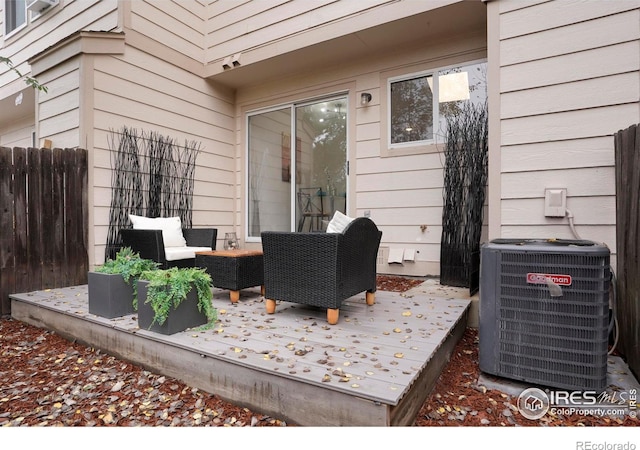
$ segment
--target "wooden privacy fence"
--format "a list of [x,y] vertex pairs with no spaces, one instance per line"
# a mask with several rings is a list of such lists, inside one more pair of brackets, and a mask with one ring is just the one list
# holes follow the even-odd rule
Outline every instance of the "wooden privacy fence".
[[50,288],[70,286],[86,283],[88,267],[87,242],[88,221],[87,216],[87,151],[82,149],[62,149],[10,148],[0,147],[0,303],[2,315],[10,314],[10,294]]
[[617,290],[616,295],[617,315],[619,326],[619,348],[626,358],[627,363],[636,376],[640,376],[640,125],[634,125],[615,134],[616,209]]

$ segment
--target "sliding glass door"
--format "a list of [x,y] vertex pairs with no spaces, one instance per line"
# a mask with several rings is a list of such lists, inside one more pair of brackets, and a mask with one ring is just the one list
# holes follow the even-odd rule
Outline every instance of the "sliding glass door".
[[311,102],[294,104],[285,107],[251,114],[248,118],[247,239],[259,238],[261,231],[322,231],[336,210],[347,212],[347,98],[343,96]]

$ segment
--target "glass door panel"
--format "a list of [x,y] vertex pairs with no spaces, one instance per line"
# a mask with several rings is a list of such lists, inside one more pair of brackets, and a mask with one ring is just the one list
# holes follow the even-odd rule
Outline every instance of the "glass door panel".
[[248,116],[248,203],[247,207],[248,215],[248,227],[247,234],[249,238],[260,238],[260,231],[291,231],[291,189],[290,170],[291,162],[290,155],[286,155],[286,148],[291,139],[291,107],[281,109]]
[[310,103],[291,105],[275,110],[260,112],[248,116],[247,133],[248,150],[247,169],[247,240],[259,238],[262,231],[324,231],[335,210],[346,212],[347,173],[346,169],[347,117],[347,97],[341,97]]
[[346,169],[347,153],[347,97],[343,97],[296,106],[295,111],[296,122],[295,139],[295,196],[296,214],[295,221],[297,231],[319,231],[324,229],[336,210],[346,212],[347,173]]

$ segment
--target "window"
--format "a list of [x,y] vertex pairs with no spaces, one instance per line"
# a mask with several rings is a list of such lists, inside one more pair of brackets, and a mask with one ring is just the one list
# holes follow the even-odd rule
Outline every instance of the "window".
[[5,0],[5,37],[26,24],[27,17],[26,12],[26,0]]
[[395,144],[431,140],[433,135],[433,75],[426,75],[410,79],[397,81],[390,84],[391,126],[391,144]]
[[388,121],[387,144],[390,149],[422,146],[441,143],[446,133],[447,118],[455,114],[465,102],[481,103],[486,101],[487,95],[486,72],[486,62],[452,67],[395,77],[388,80]]

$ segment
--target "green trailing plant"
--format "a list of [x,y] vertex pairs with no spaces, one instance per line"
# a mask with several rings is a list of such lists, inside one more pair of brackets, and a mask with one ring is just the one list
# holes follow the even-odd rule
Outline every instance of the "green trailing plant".
[[108,259],[103,265],[96,268],[95,272],[110,274],[120,274],[126,283],[132,286],[134,294],[133,299],[133,306],[137,311],[137,282],[143,273],[158,269],[159,264],[151,260],[141,258],[138,253],[134,252],[130,247],[123,247],[116,255],[114,259]]
[[30,86],[34,89],[47,93],[48,92],[48,88],[38,82],[38,80],[30,76],[24,76],[14,65],[10,58],[0,56],[0,62],[4,64],[11,70],[17,74],[20,78],[24,78],[25,83]]
[[209,325],[217,320],[217,311],[212,304],[212,282],[211,277],[203,268],[181,268],[173,267],[165,270],[148,271],[141,275],[141,279],[150,282],[147,286],[147,298],[145,303],[149,303],[154,312],[154,318],[152,324],[156,323],[160,325],[164,324],[172,310],[176,309],[187,296],[191,289],[195,287],[198,301],[198,310],[206,316]]

